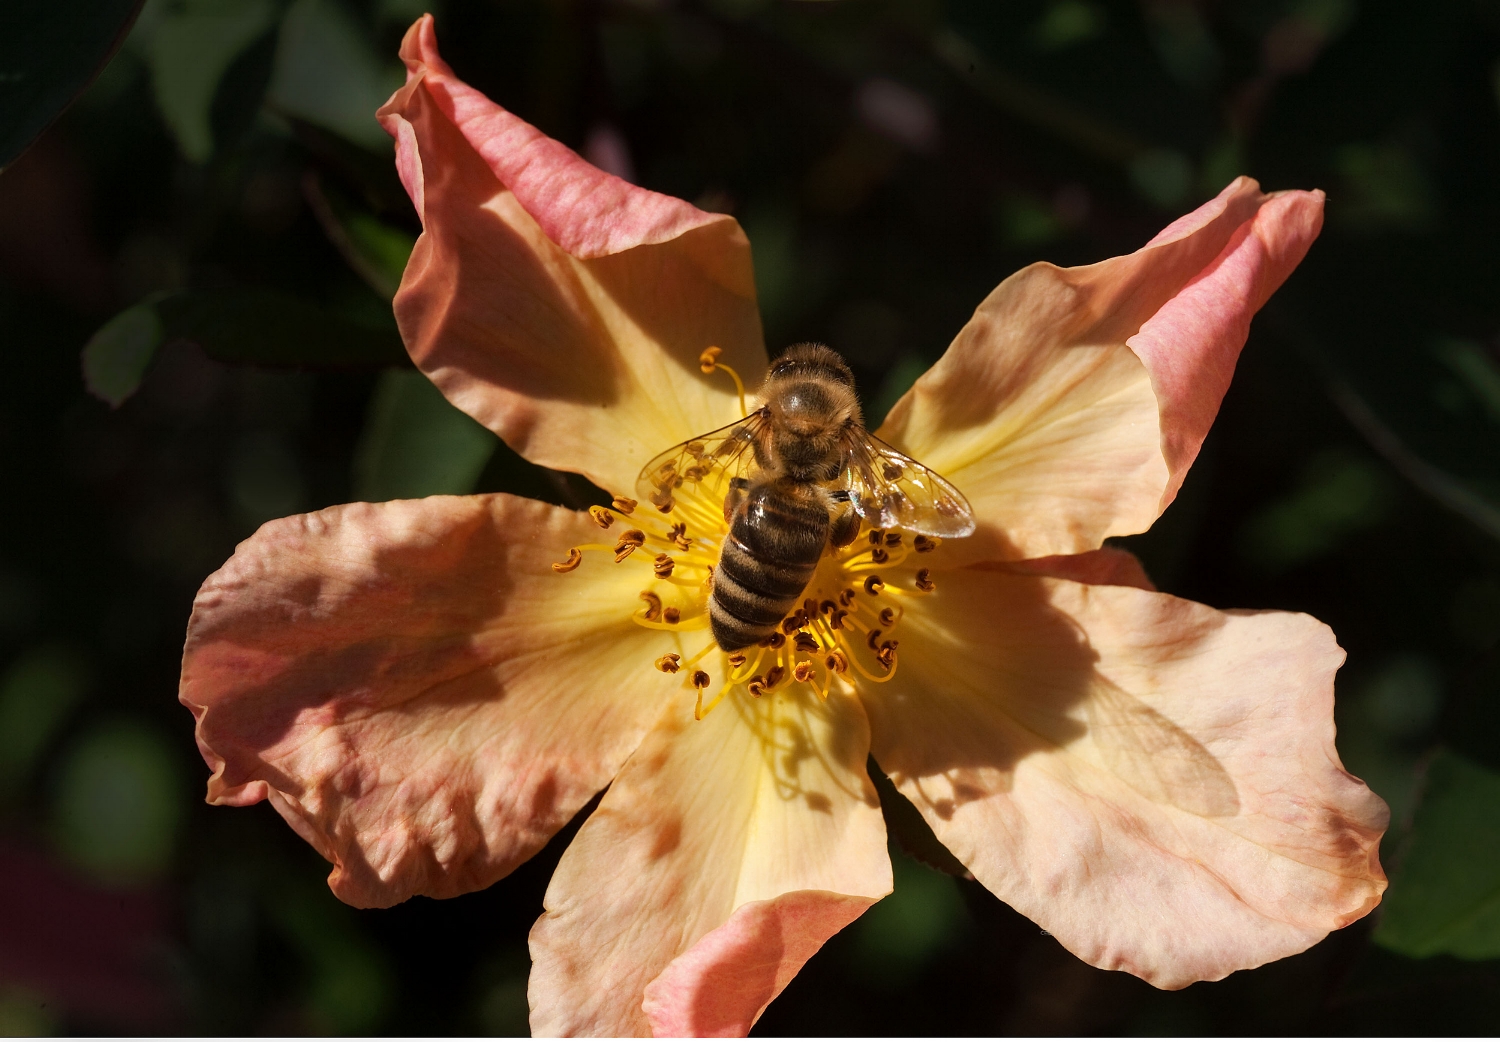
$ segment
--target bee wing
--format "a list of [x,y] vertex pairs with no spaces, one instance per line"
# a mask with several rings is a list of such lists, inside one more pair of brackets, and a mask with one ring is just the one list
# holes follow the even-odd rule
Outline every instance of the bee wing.
[[874,527],[898,527],[938,537],[962,537],[972,534],[975,524],[971,507],[962,493],[943,477],[895,449],[866,431],[856,430],[846,436],[844,479],[855,511]]
[[1238,812],[1239,804],[1235,783],[1221,764],[1197,739],[1152,707],[1106,679],[1097,675],[1084,709],[1093,741],[1109,769],[1124,782],[1151,800],[1207,817],[1228,817]]
[[748,475],[756,466],[755,445],[760,441],[766,429],[767,413],[762,409],[741,420],[674,446],[652,459],[640,472],[636,485],[638,497],[652,503],[664,513],[671,511],[674,490],[687,486],[696,490],[703,487],[710,495],[721,497],[728,489],[731,479]]

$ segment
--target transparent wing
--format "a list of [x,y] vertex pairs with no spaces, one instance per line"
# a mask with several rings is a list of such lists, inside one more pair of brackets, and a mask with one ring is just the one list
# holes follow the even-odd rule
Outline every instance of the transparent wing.
[[975,527],[972,510],[966,498],[949,481],[865,431],[855,430],[846,439],[846,469],[842,476],[856,512],[873,526],[884,528],[898,527],[925,534],[942,537],[961,537],[971,535]]
[[748,475],[756,466],[755,446],[764,437],[768,416],[766,410],[760,409],[744,419],[675,446],[653,458],[639,473],[636,487],[638,496],[664,513],[670,512],[676,496],[684,488],[707,497],[721,499],[727,493],[731,479]]
[[1147,798],[1205,817],[1229,817],[1238,812],[1239,802],[1234,780],[1206,747],[1164,715],[1103,677],[1096,677],[1084,707],[1094,744],[1111,772]]

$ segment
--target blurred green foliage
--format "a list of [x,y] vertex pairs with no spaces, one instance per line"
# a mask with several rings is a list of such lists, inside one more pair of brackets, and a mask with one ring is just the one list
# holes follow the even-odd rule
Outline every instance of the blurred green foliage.
[[[1500,1018],[1493,879],[1500,756],[1500,306],[1500,3],[1478,0],[1412,5],[1390,0],[837,0],[449,0],[436,11],[443,53],[463,78],[623,177],[737,216],[751,237],[769,346],[822,339],[850,359],[872,422],[885,415],[999,280],[1033,260],[1073,265],[1128,251],[1239,174],[1329,193],[1326,231],[1256,325],[1218,422],[1178,499],[1151,533],[1127,539],[1162,589],[1218,606],[1306,610],[1331,624],[1350,657],[1337,682],[1338,752],[1394,809],[1384,853],[1394,880],[1383,910],[1296,958],[1170,995],[1085,966],[967,878],[883,777],[877,777],[893,840],[897,890],[816,955],[756,1028],[765,1034],[1492,1033]],[[232,813],[203,806],[190,720],[172,696],[193,591],[244,537],[269,518],[352,500],[503,490],[577,507],[590,500],[584,481],[531,466],[448,403],[407,361],[389,306],[420,228],[373,112],[402,81],[399,37],[427,5],[411,0],[148,0],[123,46],[73,106],[18,162],[10,162],[93,76],[134,13],[129,1],[24,3],[0,12],[0,326],[10,347],[0,398],[0,794],[0,849],[44,850],[78,891],[160,910],[121,943],[136,976],[66,991],[91,963],[72,949],[24,961],[68,968],[0,979],[0,1032],[513,1033],[525,1030],[526,935],[569,830],[510,878],[481,894],[372,912],[344,908],[325,888],[317,859],[267,806]],[[116,995],[92,1007],[62,995]],[[129,999],[145,979],[156,1004]]]
[[1416,957],[1450,954],[1466,959],[1500,959],[1500,772],[1488,770],[1460,756],[1444,750],[1428,765],[1423,783],[1425,792],[1411,829],[1408,849],[1404,851],[1375,936],[1376,942],[1399,953]]

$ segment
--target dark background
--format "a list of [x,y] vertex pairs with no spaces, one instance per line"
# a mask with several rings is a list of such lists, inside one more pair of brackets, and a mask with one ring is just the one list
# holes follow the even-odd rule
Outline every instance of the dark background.
[[[1084,263],[1131,250],[1241,172],[1275,188],[1325,188],[1329,223],[1306,261],[1258,320],[1220,417],[1178,501],[1150,534],[1128,540],[1162,589],[1219,607],[1306,610],[1331,624],[1350,656],[1337,684],[1340,754],[1394,809],[1383,860],[1395,881],[1381,910],[1299,957],[1172,994],[1085,965],[980,888],[896,855],[897,892],[826,946],[760,1020],[758,1034],[1228,1033],[1493,1033],[1500,1028],[1500,3],[1384,0],[442,0],[437,36],[456,72],[529,121],[635,182],[737,215],[752,238],[769,345],[821,339],[850,359],[873,421],[942,350],[989,288],[1026,262]],[[360,913],[329,895],[323,862],[268,807],[207,808],[189,714],[175,700],[182,634],[197,585],[265,519],[355,499],[499,489],[575,503],[582,487],[524,463],[448,406],[405,364],[387,301],[417,227],[371,112],[401,80],[395,48],[423,0],[151,0],[103,71],[18,160],[17,154],[108,57],[132,4],[18,0],[4,16],[0,84],[0,258],[0,1032],[524,1033],[527,932],[570,829],[512,877],[475,896]]]

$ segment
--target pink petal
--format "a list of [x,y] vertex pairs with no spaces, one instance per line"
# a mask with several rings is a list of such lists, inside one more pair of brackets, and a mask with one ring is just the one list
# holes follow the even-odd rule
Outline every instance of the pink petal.
[[1242,224],[1212,263],[1157,312],[1127,342],[1146,365],[1161,403],[1163,450],[1173,476],[1162,498],[1162,509],[1171,502],[1202,445],[1230,383],[1239,354],[1246,341],[1251,318],[1299,264],[1322,228],[1324,195],[1321,191],[1271,193],[1252,219]]
[[577,571],[559,576],[550,566],[599,532],[585,516],[508,495],[354,504],[272,522],[262,527],[199,592],[189,626],[179,698],[196,714],[198,743],[211,769],[208,802],[240,806],[268,799],[292,826],[334,864],[329,883],[339,898],[359,906],[387,906],[418,893],[442,898],[488,886],[535,852],[614,775],[659,712],[653,658],[677,647],[674,635],[643,629],[629,620],[639,589],[651,586],[649,569],[615,565],[603,554],[589,554]]
[[536,463],[581,472],[609,491],[629,494],[640,465],[663,449],[738,418],[737,398],[726,374],[701,374],[697,357],[710,345],[723,348],[722,360],[756,383],[766,368],[748,241],[732,217],[705,213],[680,200],[641,189],[593,166],[457,79],[438,54],[432,19],[425,15],[408,31],[401,53],[408,66],[408,82],[380,111],[381,122],[397,141],[397,168],[425,224],[395,300],[396,315],[412,357],[450,399]]
[[784,687],[761,699],[735,692],[701,721],[694,721],[692,694],[678,699],[628,762],[564,856],[548,890],[543,915],[532,930],[531,1027],[536,1035],[688,1033],[744,1033],[814,950],[892,887],[879,801],[865,771],[869,730],[857,700],[833,693],[825,703],[802,689]]
[[1255,182],[1241,177],[1214,200],[1176,222],[1137,253],[1074,269],[1035,264],[1006,280],[986,299],[937,364],[897,403],[879,434],[954,481],[969,497],[982,526],[963,549],[969,560],[1006,560],[1079,554],[1098,548],[1106,537],[1145,531],[1174,496],[1216,413],[1254,313],[1300,260],[1319,229],[1321,193],[1262,194]]
[[1344,657],[1327,628],[1308,616],[1283,613],[1225,613],[1159,593],[974,569],[932,575],[938,592],[911,604],[903,622],[900,681],[863,695],[871,721],[874,756],[946,844],[984,885],[1092,965],[1131,972],[1160,987],[1177,988],[1299,952],[1372,910],[1385,886],[1377,849],[1389,815],[1382,801],[1344,771],[1333,745],[1333,675]]
[[868,899],[820,891],[799,891],[740,906],[725,924],[709,933],[687,952],[677,958],[646,988],[643,1008],[655,1037],[744,1037],[760,1015],[825,941],[863,913],[871,903]]

